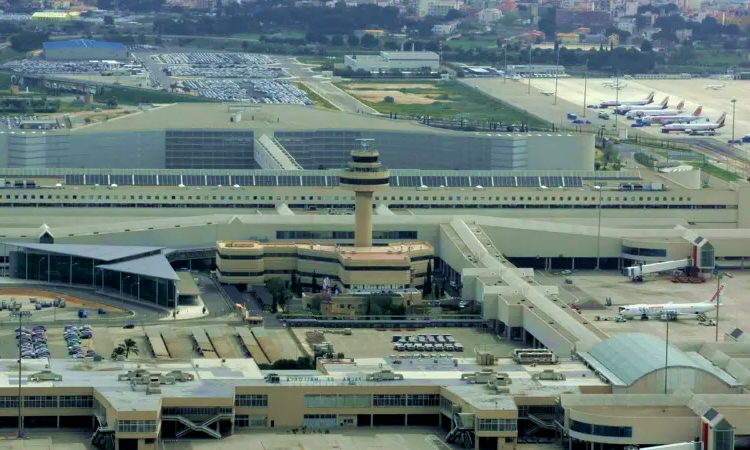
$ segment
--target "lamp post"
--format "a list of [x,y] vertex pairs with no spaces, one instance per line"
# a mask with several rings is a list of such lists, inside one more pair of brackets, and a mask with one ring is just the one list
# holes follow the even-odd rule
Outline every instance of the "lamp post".
[[139,287],[140,283],[141,282],[135,282],[137,283],[133,283],[130,288],[130,293],[131,297],[134,296],[133,293],[133,291],[135,287]]
[[507,43],[506,43],[503,48],[504,48],[504,67],[503,82],[506,83],[507,83],[507,52],[508,48],[507,47]]
[[[553,105],[557,105],[558,85],[559,72],[560,58],[560,46],[558,42],[558,44],[555,73],[555,83],[554,100]],[[585,104],[584,107],[585,109]]]
[[38,261],[38,265],[39,281],[42,281],[41,272],[41,263],[48,257],[44,256]]
[[668,371],[669,363],[668,365],[669,347],[669,322],[672,320],[667,316],[666,325],[666,334],[665,357],[665,371],[664,394],[667,394],[668,390]]
[[596,254],[596,269],[600,271],[600,248],[601,226],[601,222],[602,190],[602,186],[597,185],[593,187],[598,191],[599,195],[598,202],[598,208],[597,240],[596,245],[597,243],[596,249],[597,247]]
[[528,80],[527,95],[530,95],[531,85],[531,75],[532,55],[532,47],[533,46],[529,45],[529,65],[527,73],[528,75]]
[[130,278],[131,276],[129,275],[123,278],[121,276],[120,285],[120,295],[122,295],[123,291],[123,287],[124,281]]
[[732,106],[732,146],[734,149],[735,145],[735,119],[736,103],[737,99],[733,99],[731,100]]
[[715,342],[718,342],[719,338],[719,313],[721,302],[721,296],[723,289],[721,285],[722,280],[725,276],[733,279],[733,275],[723,272],[721,273],[717,273],[717,287],[715,295],[716,299],[716,317]]
[[[21,345],[19,345],[18,374],[18,434],[18,439],[23,438],[23,424],[22,405],[23,401],[22,394],[22,383],[21,379],[22,375],[22,350]],[[16,311],[9,314],[11,318],[18,317],[18,332],[20,332],[22,325],[22,321],[24,317],[31,317],[31,311]]]

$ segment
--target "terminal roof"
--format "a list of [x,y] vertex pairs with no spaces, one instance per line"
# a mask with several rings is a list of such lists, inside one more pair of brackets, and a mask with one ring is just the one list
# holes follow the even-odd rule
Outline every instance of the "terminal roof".
[[112,264],[102,265],[97,266],[98,268],[138,275],[146,276],[177,281],[181,280],[180,279],[163,254],[154,255],[135,259]]
[[3,243],[26,249],[38,251],[93,259],[103,261],[114,261],[160,251],[164,247],[136,246],[98,245],[60,244],[47,244],[12,242],[5,242]]

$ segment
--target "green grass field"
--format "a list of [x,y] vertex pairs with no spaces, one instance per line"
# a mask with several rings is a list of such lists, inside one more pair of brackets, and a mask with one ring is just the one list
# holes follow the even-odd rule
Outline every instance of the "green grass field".
[[739,181],[743,178],[736,174],[709,163],[699,162],[688,162],[688,164],[694,167],[698,168],[703,172],[720,179],[725,181],[732,182]]
[[[449,81],[401,79],[384,81],[348,81],[338,86],[356,97],[369,106],[384,114],[397,114],[401,116],[427,116],[436,118],[478,120],[489,120],[505,123],[521,123],[528,120],[530,127],[549,125],[540,119],[503,102],[485,95],[462,84],[454,81]],[[394,90],[404,94],[411,94],[432,99],[434,103],[426,104],[406,103],[378,101],[373,101],[361,98],[357,95],[357,91],[372,91],[374,90]],[[396,85],[412,85],[403,89]],[[413,85],[424,85],[423,89]],[[392,89],[389,85],[395,85]]]

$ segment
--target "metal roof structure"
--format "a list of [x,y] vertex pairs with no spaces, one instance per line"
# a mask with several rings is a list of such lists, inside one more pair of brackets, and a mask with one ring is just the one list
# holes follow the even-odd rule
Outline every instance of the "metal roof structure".
[[15,242],[2,242],[5,244],[31,250],[93,259],[106,262],[135,257],[161,251],[165,247],[137,246],[99,245],[59,244],[46,244]]
[[180,279],[171,266],[163,254],[159,254],[112,264],[100,265],[96,268],[114,271],[175,281],[179,281]]
[[[613,384],[621,386],[630,386],[643,377],[651,373],[665,368],[666,343],[657,337],[643,333],[623,333],[612,337],[596,345],[588,352],[579,352],[580,356],[595,370],[607,378]],[[690,356],[673,345],[669,345],[668,368],[676,367],[691,368],[712,374],[728,385],[733,386],[741,385],[736,379],[716,367],[704,358],[698,355],[694,357]]]
[[100,49],[123,50],[127,49],[122,43],[99,41],[84,39],[78,39],[74,40],[56,41],[43,42],[43,50],[55,50],[71,48],[95,48]]

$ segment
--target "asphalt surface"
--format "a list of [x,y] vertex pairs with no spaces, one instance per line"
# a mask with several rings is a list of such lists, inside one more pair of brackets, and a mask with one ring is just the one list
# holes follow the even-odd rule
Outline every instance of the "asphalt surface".
[[250,315],[260,315],[264,317],[264,324],[265,328],[283,328],[286,326],[275,316],[277,315],[265,311],[262,304],[258,301],[250,294],[241,292],[233,285],[223,285],[225,291],[233,303],[244,304]]

